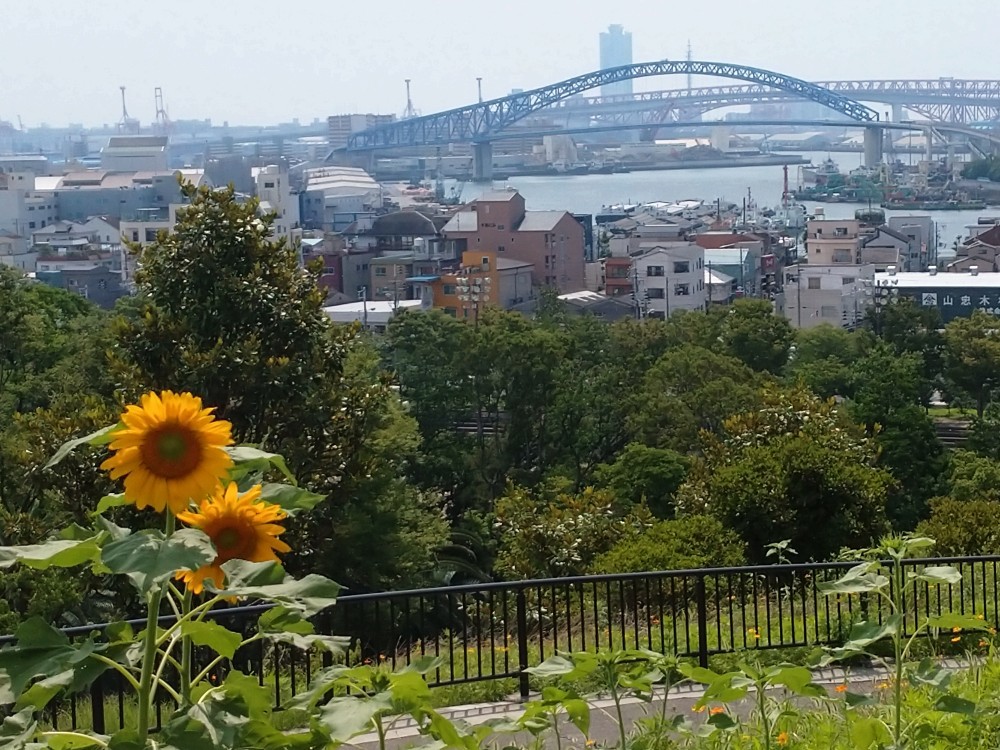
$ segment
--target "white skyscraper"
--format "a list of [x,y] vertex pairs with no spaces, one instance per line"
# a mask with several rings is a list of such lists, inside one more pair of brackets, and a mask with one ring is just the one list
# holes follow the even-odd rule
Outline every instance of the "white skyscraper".
[[[632,34],[624,30],[623,26],[615,24],[608,27],[608,31],[600,33],[600,68],[604,69],[632,64]],[[632,80],[627,80],[603,86],[601,90],[602,96],[629,95],[633,92]]]

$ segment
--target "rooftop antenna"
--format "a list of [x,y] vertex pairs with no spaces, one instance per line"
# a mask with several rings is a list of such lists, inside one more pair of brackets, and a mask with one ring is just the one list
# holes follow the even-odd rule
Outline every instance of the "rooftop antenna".
[[406,98],[407,100],[406,107],[403,114],[403,118],[406,119],[416,117],[418,114],[415,109],[412,102],[410,85],[411,83],[411,79],[405,79],[406,91]]
[[[692,50],[690,38],[687,43],[687,49],[686,60],[689,65],[692,61]],[[692,90],[692,76],[689,66],[689,70],[687,74],[687,91],[689,96]]]

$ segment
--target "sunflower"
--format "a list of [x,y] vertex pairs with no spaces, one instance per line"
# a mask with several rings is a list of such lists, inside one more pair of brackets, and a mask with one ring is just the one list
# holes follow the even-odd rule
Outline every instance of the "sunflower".
[[285,529],[275,522],[285,519],[286,514],[279,506],[260,501],[261,489],[258,485],[239,495],[237,484],[230,482],[226,488],[220,486],[212,497],[202,501],[197,512],[178,513],[178,519],[192,527],[202,530],[214,543],[218,555],[211,564],[194,571],[181,571],[176,575],[195,595],[202,592],[205,580],[212,580],[217,589],[223,587],[225,577],[220,565],[231,559],[240,559],[252,562],[278,561],[277,552],[289,552],[289,546],[277,538]]
[[109,448],[116,453],[102,463],[101,468],[110,471],[113,480],[124,476],[125,497],[139,508],[150,507],[161,513],[166,506],[176,514],[188,509],[191,500],[199,500],[209,495],[232,464],[232,460],[222,447],[232,443],[230,423],[214,418],[212,408],[203,408],[201,399],[187,393],[176,394],[170,391],[142,395],[141,406],[129,405],[121,418],[124,428],[115,433]]

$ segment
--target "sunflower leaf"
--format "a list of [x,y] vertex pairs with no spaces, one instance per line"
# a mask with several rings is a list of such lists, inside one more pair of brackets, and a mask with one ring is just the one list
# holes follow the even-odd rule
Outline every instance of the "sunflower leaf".
[[105,546],[102,553],[102,561],[112,573],[128,575],[139,592],[145,594],[181,570],[193,570],[212,562],[217,554],[208,536],[196,529],[183,529],[166,538],[160,531],[143,531],[113,542]]
[[123,506],[127,504],[124,493],[108,494],[101,498],[95,510],[92,515],[100,515],[112,508]]
[[114,433],[123,428],[121,422],[96,431],[86,436],[64,442],[44,467],[46,469],[51,468],[59,463],[74,450],[81,445],[98,446],[107,444],[113,441],[114,437]]
[[[235,559],[224,563],[222,567],[226,574],[228,583],[225,589],[219,592],[222,596],[261,599],[285,606],[289,610],[300,613],[304,617],[310,617],[335,604],[338,595],[342,587],[333,581],[320,575],[310,574],[299,580],[287,575],[281,565],[274,562],[254,563]],[[206,588],[215,590],[210,580],[205,581]]]
[[261,493],[261,499],[277,505],[283,509],[288,516],[294,516],[301,511],[310,510],[324,500],[325,496],[297,487],[287,484],[268,483],[263,485]]
[[74,567],[89,562],[96,562],[101,556],[100,535],[85,539],[63,539],[50,541],[40,544],[9,547],[0,547],[0,569],[7,568],[17,563],[36,569],[47,569],[51,567]]
[[215,622],[209,621],[187,621],[182,624],[181,631],[184,636],[189,636],[193,644],[197,646],[208,646],[218,654],[230,660],[242,643],[243,637],[238,633],[231,631]]
[[267,452],[252,446],[243,445],[239,446],[229,447],[224,448],[236,465],[229,473],[234,480],[252,471],[264,471],[270,467],[277,468],[290,482],[295,483],[295,477],[290,471],[284,459],[281,455]]

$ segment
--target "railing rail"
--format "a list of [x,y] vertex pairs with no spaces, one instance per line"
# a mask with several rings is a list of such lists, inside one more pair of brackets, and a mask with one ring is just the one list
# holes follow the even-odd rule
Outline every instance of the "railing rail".
[[[533,685],[526,670],[558,651],[592,650],[610,648],[646,648],[696,660],[707,667],[711,655],[743,650],[805,647],[840,644],[858,619],[882,619],[886,614],[875,597],[823,595],[819,584],[834,581],[857,562],[845,561],[613,574],[487,583],[341,596],[336,606],[313,618],[317,633],[350,636],[351,646],[338,660],[345,664],[372,663],[396,669],[423,655],[439,656],[441,667],[427,676],[432,687],[499,680],[510,680],[510,691],[527,697]],[[949,612],[980,616],[995,626],[1000,620],[1000,556],[906,559],[906,568],[947,564],[957,566],[964,579],[955,585],[908,582],[903,593],[904,630],[911,633],[925,617]],[[259,642],[243,648],[215,673],[220,680],[228,670],[239,670],[273,686],[276,709],[307,686],[315,673],[335,661],[329,654],[305,653],[287,645],[264,645]],[[57,727],[87,727],[102,732],[129,724],[127,691],[115,674],[108,674],[95,682],[88,697],[71,697],[52,710],[48,720]],[[271,607],[254,605],[216,610],[210,617],[232,630],[251,635],[260,615]],[[63,631],[71,640],[101,634],[108,623],[67,628]],[[13,636],[0,637],[0,645],[10,645]],[[159,622],[168,626],[175,618],[164,615]],[[144,620],[133,620],[136,631],[145,626]],[[171,705],[164,699],[156,713]]]

